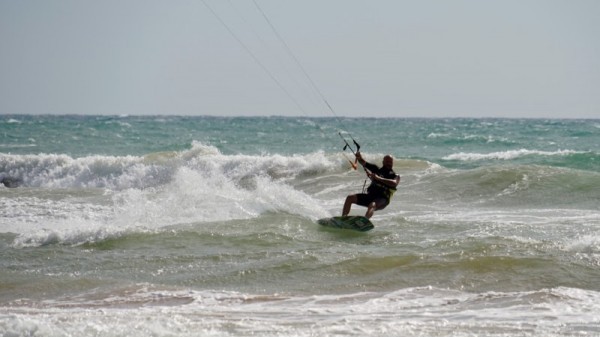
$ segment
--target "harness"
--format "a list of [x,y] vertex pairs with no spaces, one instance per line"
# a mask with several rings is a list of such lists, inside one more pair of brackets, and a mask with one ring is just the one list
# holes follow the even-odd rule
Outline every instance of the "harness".
[[[369,187],[367,189],[367,194],[374,186],[377,190],[376,192],[377,194],[380,190],[383,196],[387,199],[388,203],[389,203],[392,197],[396,191],[396,188],[391,187],[385,184],[379,182],[373,181]],[[363,193],[364,191],[364,186],[363,188]]]

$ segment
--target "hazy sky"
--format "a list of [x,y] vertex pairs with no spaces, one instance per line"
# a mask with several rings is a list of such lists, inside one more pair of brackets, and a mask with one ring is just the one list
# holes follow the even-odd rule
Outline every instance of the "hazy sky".
[[[600,0],[413,0],[360,1],[344,0],[256,0],[262,9],[339,116],[423,117],[501,117],[600,118]],[[232,36],[201,0],[113,0],[91,1],[80,0],[32,1],[0,0],[0,114],[164,114],[242,116],[248,115],[333,116],[289,55],[251,0],[204,0],[236,36]]]

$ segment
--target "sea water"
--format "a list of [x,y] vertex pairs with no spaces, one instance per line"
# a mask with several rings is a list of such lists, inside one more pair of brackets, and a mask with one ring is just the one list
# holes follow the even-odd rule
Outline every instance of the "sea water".
[[[16,116],[0,116],[0,176],[12,179],[19,187],[0,187],[0,336],[537,336],[600,336],[600,120],[482,119],[379,119],[254,117]],[[402,180],[389,206],[372,217],[376,229],[366,233],[323,228],[315,220],[340,214],[345,196],[362,191],[366,177],[363,169],[352,170],[340,134],[352,145],[355,138],[366,160],[380,165],[384,154],[391,154]],[[363,215],[366,209],[354,205],[351,214]]]

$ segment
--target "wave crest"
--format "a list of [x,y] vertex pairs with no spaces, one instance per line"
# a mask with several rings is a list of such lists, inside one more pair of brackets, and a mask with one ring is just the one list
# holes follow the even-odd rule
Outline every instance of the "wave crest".
[[513,150],[488,153],[466,153],[462,152],[449,155],[442,157],[443,160],[471,161],[492,160],[510,160],[526,156],[536,155],[541,156],[564,156],[574,154],[580,154],[585,152],[569,150],[545,151],[521,149],[517,150]]
[[235,181],[241,181],[250,176],[268,176],[274,179],[294,178],[299,175],[311,175],[339,168],[342,162],[339,158],[327,156],[322,152],[288,156],[278,155],[224,155],[214,146],[193,142],[189,150],[151,153],[144,156],[113,156],[95,155],[78,158],[74,158],[66,154],[48,154],[22,155],[0,154],[0,172],[7,176],[19,179],[24,187],[67,188],[104,188],[115,190],[134,188],[140,189],[162,185],[170,182],[178,170],[183,167],[203,172],[218,171]]

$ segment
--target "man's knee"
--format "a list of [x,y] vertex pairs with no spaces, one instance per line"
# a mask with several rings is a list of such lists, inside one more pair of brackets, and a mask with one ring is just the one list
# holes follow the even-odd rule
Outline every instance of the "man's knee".
[[381,210],[387,207],[388,203],[389,203],[388,200],[383,199],[379,199],[375,201],[374,200],[375,208],[377,210]]

